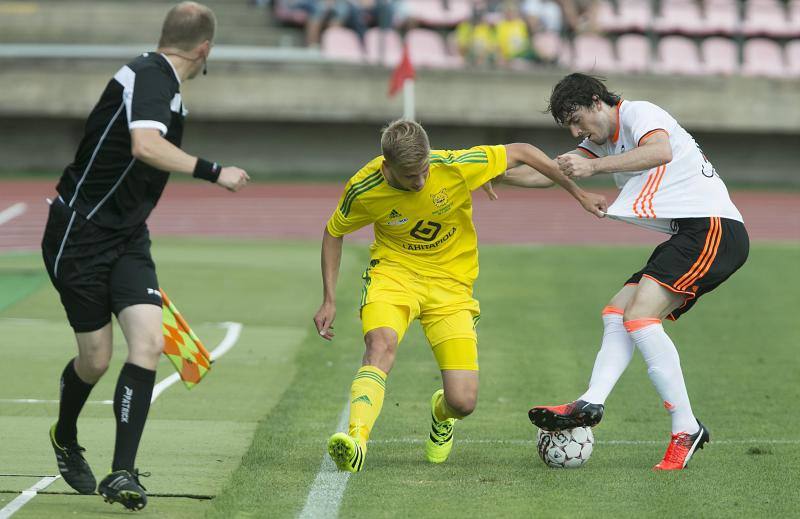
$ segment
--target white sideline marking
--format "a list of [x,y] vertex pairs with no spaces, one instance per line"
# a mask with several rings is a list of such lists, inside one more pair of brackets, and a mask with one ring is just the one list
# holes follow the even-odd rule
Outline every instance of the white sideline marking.
[[[351,472],[339,472],[327,452],[325,452],[319,470],[310,490],[305,504],[299,516],[300,519],[333,519],[337,517],[343,494],[350,476]],[[349,415],[349,396],[339,417],[337,432],[346,432]]]
[[[769,444],[781,444],[796,445],[800,444],[800,439],[765,439],[751,438],[749,439],[735,439],[711,440],[708,445],[720,445]],[[457,439],[456,443],[477,444],[497,444],[520,445],[533,445],[536,440],[508,439],[510,440],[494,439]],[[662,445],[666,440],[596,440],[595,443],[603,445]],[[426,440],[422,438],[412,438],[394,438],[370,440],[369,443],[376,444],[389,444],[393,443],[410,444],[420,444],[425,442]]]
[[[237,342],[241,334],[243,327],[242,323],[232,322],[225,322],[220,324],[227,329],[226,335],[217,347],[210,352],[212,360],[216,360],[221,357],[231,349]],[[151,404],[169,387],[181,379],[179,375],[176,371],[164,379],[154,386]],[[60,400],[36,399],[0,399],[0,403],[41,404],[58,404]],[[109,405],[113,404],[113,400],[102,400],[100,401],[87,401],[86,404],[92,404]]]
[[[235,345],[239,338],[243,327],[242,323],[232,322],[226,322],[221,325],[227,328],[226,335],[217,347],[210,352],[212,361],[216,360],[225,354]],[[165,391],[169,387],[180,380],[180,376],[176,371],[154,386],[151,400],[151,404],[155,402],[159,395]],[[113,401],[102,401],[105,403],[113,404]]]
[[6,519],[10,517],[37,495],[38,492],[44,490],[60,477],[60,475],[54,476],[46,476],[34,485],[26,490],[22,491],[22,493],[0,510],[0,519]]
[[15,318],[5,317],[0,319],[0,323],[21,324],[35,325],[39,325],[51,322],[64,322],[62,321],[58,321],[42,319],[26,318]]
[[15,218],[23,214],[27,210],[27,206],[25,203],[19,202],[7,208],[0,212],[0,226]]
[[[0,399],[0,403],[8,403],[31,404],[58,404],[61,402],[58,400],[36,399]],[[106,404],[111,401],[87,401],[86,404]]]

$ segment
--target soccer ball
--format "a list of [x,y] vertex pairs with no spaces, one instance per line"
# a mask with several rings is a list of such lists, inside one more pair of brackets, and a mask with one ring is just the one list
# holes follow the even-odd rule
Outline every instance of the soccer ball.
[[549,467],[566,468],[577,468],[583,466],[589,459],[593,450],[594,439],[591,427],[578,427],[559,431],[547,431],[539,429],[537,435],[537,449],[540,457]]

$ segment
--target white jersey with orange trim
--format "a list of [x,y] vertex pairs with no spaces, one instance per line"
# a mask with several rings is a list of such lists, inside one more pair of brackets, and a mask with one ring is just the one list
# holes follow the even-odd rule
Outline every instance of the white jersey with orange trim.
[[673,158],[668,164],[648,170],[633,172],[613,173],[614,179],[621,192],[608,211],[609,217],[674,235],[672,220],[678,218],[711,217],[721,217],[743,222],[742,216],[730,199],[726,186],[693,137],[667,112],[654,104],[644,101],[623,101],[617,105],[617,131],[604,145],[598,145],[586,139],[578,146],[579,150],[592,157],[601,157],[621,154],[636,148],[656,132],[668,133]]

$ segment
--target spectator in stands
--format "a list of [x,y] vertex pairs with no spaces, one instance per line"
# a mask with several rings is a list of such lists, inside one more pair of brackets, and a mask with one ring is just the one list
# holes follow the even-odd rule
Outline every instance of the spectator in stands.
[[594,33],[598,32],[597,14],[598,10],[598,4],[597,0],[559,0],[563,12],[567,30],[573,35],[585,33]]
[[479,66],[487,66],[493,64],[496,60],[496,52],[497,46],[495,29],[487,17],[488,13],[488,4],[482,0],[477,0],[473,5],[473,12],[471,18],[459,24],[456,29],[456,38],[459,50],[467,63]]
[[359,0],[358,11],[353,28],[359,35],[362,41],[368,27],[373,26],[384,28],[397,28],[401,30],[408,29],[412,23],[409,14],[409,9],[405,0]]
[[521,14],[518,2],[511,0],[507,0],[503,5],[503,16],[498,22],[495,28],[497,47],[498,64],[502,66],[510,66],[515,60],[528,59],[532,57],[530,43],[530,39],[527,25]]
[[561,5],[555,0],[524,0],[522,4],[522,12],[528,24],[530,32],[534,34],[542,32],[548,32],[561,33],[563,26],[563,15]]
[[359,25],[359,11],[355,4],[349,0],[299,0],[293,4],[293,9],[305,11],[308,16],[305,27],[306,37],[306,45],[311,46],[319,46],[322,29],[326,22],[331,26],[340,26],[347,25],[354,28]]

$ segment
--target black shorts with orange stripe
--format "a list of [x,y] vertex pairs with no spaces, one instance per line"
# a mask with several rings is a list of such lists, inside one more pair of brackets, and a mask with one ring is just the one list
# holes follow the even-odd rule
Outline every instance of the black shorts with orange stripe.
[[657,246],[644,268],[631,276],[625,284],[638,284],[642,277],[650,278],[672,291],[686,296],[685,303],[667,317],[674,321],[691,309],[699,297],[713,290],[726,280],[746,262],[749,252],[749,238],[743,222],[717,217],[704,217],[702,218],[685,218],[673,220],[673,227],[677,227],[677,232],[668,240]]

